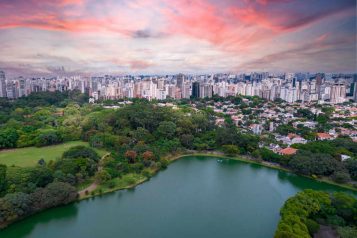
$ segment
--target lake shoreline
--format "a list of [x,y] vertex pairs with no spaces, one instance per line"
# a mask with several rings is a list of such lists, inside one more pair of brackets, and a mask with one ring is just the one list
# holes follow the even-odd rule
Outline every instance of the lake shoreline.
[[[324,183],[342,188],[355,192],[357,192],[357,188],[350,186],[336,183],[325,178],[314,178],[309,176],[297,174],[292,171],[277,164],[271,163],[264,161],[260,162],[250,159],[246,156],[237,156],[231,157],[227,156],[222,153],[217,151],[203,152],[195,152],[197,151],[187,152],[187,151],[183,153],[171,154],[163,158],[169,160],[169,165],[179,159],[192,156],[199,156],[214,157],[223,159],[227,159],[239,161],[247,163],[254,164],[265,167],[281,171],[303,177],[322,183]],[[115,187],[101,193],[97,193],[93,195],[91,194],[79,198],[78,201],[80,201],[102,195],[121,190],[134,188],[139,185],[147,181],[152,177],[157,175],[160,171],[160,169],[156,169],[152,171],[153,175],[144,179],[140,179],[134,183],[124,187]]]
[[[201,152],[199,153],[195,151],[181,152],[182,153],[171,154],[163,157],[169,161],[169,165],[174,162],[182,158],[195,156],[200,157],[208,157],[226,159],[234,160],[257,165],[281,171],[292,174],[297,176],[304,177],[316,182],[327,184],[341,188],[346,189],[353,192],[357,192],[357,189],[348,187],[328,181],[317,179],[312,178],[308,176],[299,175],[292,172],[287,169],[276,165],[271,163],[258,162],[242,156],[229,157],[219,152],[214,151],[210,152]],[[75,203],[78,203],[84,200],[92,198],[99,197],[103,195],[126,189],[133,189],[139,185],[149,180],[153,177],[159,174],[160,169],[156,168],[152,170],[152,176],[148,177],[142,176],[137,178],[137,180],[131,184],[123,186],[115,187],[99,193],[99,192],[88,194],[83,197],[79,197],[74,201],[68,204]],[[0,227],[0,231],[5,229],[10,226],[20,221],[25,219],[29,219],[33,214],[32,215],[24,217],[13,223],[8,223],[4,226]],[[50,209],[46,209],[38,213],[40,213],[52,209],[51,207]],[[69,204],[56,206],[59,207],[67,205]]]
[[216,157],[224,159],[228,159],[235,160],[252,164],[254,164],[273,169],[278,170],[289,173],[299,176],[303,177],[316,181],[332,185],[356,192],[357,192],[357,188],[355,188],[349,185],[345,184],[340,184],[332,181],[324,177],[320,178],[316,178],[309,176],[305,175],[297,174],[290,170],[281,166],[281,165],[264,161],[261,162],[250,159],[246,156],[240,156],[230,157],[223,154],[215,152],[211,153],[207,152],[209,153],[203,153],[183,154],[176,159],[180,159],[181,157],[198,156],[203,156]]

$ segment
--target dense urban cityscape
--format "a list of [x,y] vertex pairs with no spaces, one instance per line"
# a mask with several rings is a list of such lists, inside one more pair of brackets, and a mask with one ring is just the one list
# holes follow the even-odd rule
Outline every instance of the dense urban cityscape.
[[315,74],[303,73],[287,73],[281,74],[261,73],[239,74],[225,74],[203,75],[195,76],[182,74],[166,76],[113,76],[109,75],[92,77],[83,77],[79,76],[65,77],[61,76],[51,77],[27,78],[19,77],[15,79],[7,79],[4,72],[0,70],[0,97],[5,97],[12,99],[28,95],[33,92],[48,91],[52,92],[56,91],[79,90],[83,93],[88,93],[94,100],[103,99],[143,98],[150,100],[154,99],[161,100],[170,99],[195,98],[211,98],[214,94],[222,97],[235,96],[239,95],[246,96],[257,96],[272,101],[278,98],[290,103],[298,101],[305,102],[322,102],[326,103],[337,104],[349,101],[357,101],[357,74],[329,74],[319,73]]

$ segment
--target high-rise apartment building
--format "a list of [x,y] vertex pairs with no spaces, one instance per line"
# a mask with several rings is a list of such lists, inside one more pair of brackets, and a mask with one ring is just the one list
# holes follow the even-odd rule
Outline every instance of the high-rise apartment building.
[[0,71],[0,97],[4,97],[8,96],[6,94],[6,80],[5,73],[2,71]]
[[200,83],[198,82],[193,82],[192,87],[192,97],[195,98],[199,98],[200,96]]
[[333,103],[343,103],[345,101],[346,97],[346,86],[344,84],[336,83],[331,87],[330,100]]

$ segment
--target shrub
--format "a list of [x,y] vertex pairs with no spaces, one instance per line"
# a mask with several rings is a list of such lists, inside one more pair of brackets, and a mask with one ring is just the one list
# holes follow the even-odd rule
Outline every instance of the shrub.
[[99,183],[103,183],[109,181],[111,178],[110,174],[105,170],[100,170],[102,171],[98,171],[95,176],[95,180]]
[[340,183],[345,183],[350,181],[351,180],[350,176],[347,172],[341,171],[335,171],[333,175],[332,174],[332,178],[335,182]]
[[306,225],[308,229],[310,235],[313,236],[318,231],[320,226],[319,225],[318,223],[313,220],[309,219],[306,220]]
[[136,179],[133,177],[129,175],[127,177],[126,175],[123,179],[123,180],[127,185],[131,185],[136,183]]
[[47,130],[42,132],[41,132],[36,139],[36,146],[40,147],[43,146],[52,145],[57,144],[62,142],[63,140],[62,136],[57,131],[53,130]]
[[338,234],[342,237],[340,238],[353,238],[357,237],[357,227],[338,227],[337,230]]
[[98,162],[100,158],[98,154],[91,148],[85,146],[81,146],[81,145],[79,146],[75,146],[70,148],[70,149],[63,153],[62,157],[65,158],[71,159],[78,158],[89,158],[97,162]]
[[111,180],[106,183],[109,188],[111,189],[115,187],[116,185],[115,181],[113,180]]
[[142,175],[148,178],[150,178],[152,175],[151,171],[147,169],[145,169],[142,171]]
[[160,168],[163,169],[167,168],[167,167],[169,163],[170,162],[166,159],[160,159]]
[[331,225],[336,227],[339,226],[344,226],[345,224],[345,222],[343,218],[339,216],[335,215],[330,215],[332,216],[328,216],[327,219],[327,223]]
[[238,147],[234,145],[223,145],[222,148],[224,153],[229,156],[233,156],[239,154],[240,152],[240,151],[239,147]]

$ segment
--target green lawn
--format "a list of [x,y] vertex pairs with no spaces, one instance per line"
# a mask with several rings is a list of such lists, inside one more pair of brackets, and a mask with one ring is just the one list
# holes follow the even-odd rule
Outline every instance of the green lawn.
[[[54,160],[61,157],[64,151],[68,150],[69,148],[74,146],[81,145],[89,146],[87,142],[79,141],[72,141],[74,142],[69,142],[57,145],[44,147],[32,147],[13,149],[8,150],[0,151],[0,164],[4,164],[8,166],[14,165],[24,167],[35,166],[40,159],[42,158],[47,162],[51,160]],[[104,155],[106,152],[102,150],[96,150],[100,156]]]
[[117,190],[133,187],[148,179],[146,177],[140,174],[131,173],[123,175],[121,178],[115,178],[110,181],[113,181],[114,183],[114,187],[109,187],[108,184],[101,184],[97,187],[96,192],[97,192],[101,189],[103,193],[105,193]]

